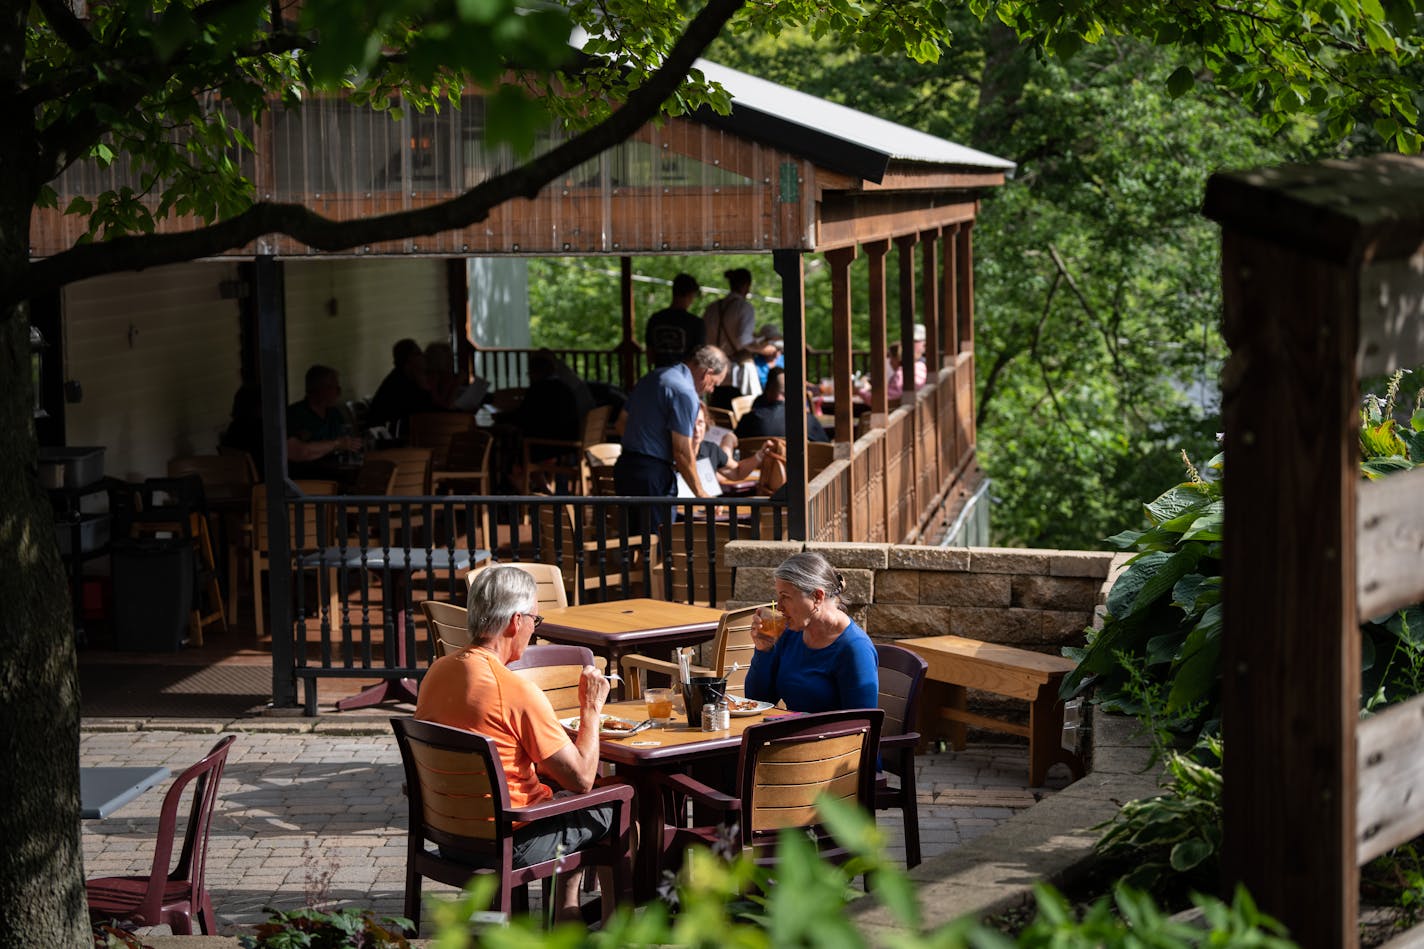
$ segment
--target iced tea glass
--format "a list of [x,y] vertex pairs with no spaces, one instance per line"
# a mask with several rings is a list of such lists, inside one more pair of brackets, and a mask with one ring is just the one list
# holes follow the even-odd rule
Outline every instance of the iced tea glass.
[[647,716],[655,725],[664,726],[670,721],[673,711],[673,694],[671,689],[665,688],[651,688],[644,691],[647,712]]
[[773,605],[759,607],[755,615],[759,632],[770,637],[775,641],[786,629],[786,616]]

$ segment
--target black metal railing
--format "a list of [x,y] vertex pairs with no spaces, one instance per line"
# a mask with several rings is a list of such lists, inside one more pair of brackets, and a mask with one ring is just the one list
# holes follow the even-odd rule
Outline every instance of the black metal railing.
[[[570,604],[641,596],[718,606],[732,597],[731,576],[722,551],[727,542],[739,539],[783,539],[786,535],[785,503],[757,497],[701,499],[599,497],[405,497],[301,496],[288,500],[292,543],[294,676],[303,682],[307,714],[315,714],[317,678],[420,679],[430,660],[430,639],[416,619],[421,599],[465,603],[465,572],[492,562],[535,561],[558,566]],[[651,518],[662,522],[655,530],[647,529]]]

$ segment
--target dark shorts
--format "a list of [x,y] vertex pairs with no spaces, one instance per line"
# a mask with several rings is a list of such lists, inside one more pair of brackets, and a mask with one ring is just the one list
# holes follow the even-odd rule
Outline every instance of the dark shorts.
[[525,867],[555,859],[557,855],[575,852],[605,836],[612,826],[614,808],[612,804],[542,819],[531,823],[515,832],[513,851],[514,867]]
[[[605,836],[612,827],[614,808],[612,804],[537,820],[515,831],[513,849],[513,865],[520,868],[552,860],[561,853],[568,854],[579,850]],[[441,855],[447,859],[476,861],[457,848],[439,847]]]

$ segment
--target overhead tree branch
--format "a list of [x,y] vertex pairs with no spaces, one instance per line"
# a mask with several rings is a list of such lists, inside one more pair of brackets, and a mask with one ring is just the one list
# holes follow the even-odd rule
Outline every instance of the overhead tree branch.
[[610,116],[542,156],[484,182],[457,197],[420,209],[346,221],[331,220],[300,205],[262,202],[225,221],[179,233],[121,237],[78,246],[30,265],[27,272],[0,291],[0,306],[6,306],[80,279],[214,256],[245,245],[267,234],[284,234],[318,250],[336,251],[366,244],[411,238],[461,228],[485,219],[496,206],[516,197],[533,198],[551,180],[622,142],[657,115],[663,103],[676,92],[699,55],[714,40],[745,0],[709,0],[671,49],[661,66]]
[[82,22],[76,17],[66,0],[36,0],[36,5],[55,33],[72,49],[78,52],[86,51],[94,47],[94,39]]

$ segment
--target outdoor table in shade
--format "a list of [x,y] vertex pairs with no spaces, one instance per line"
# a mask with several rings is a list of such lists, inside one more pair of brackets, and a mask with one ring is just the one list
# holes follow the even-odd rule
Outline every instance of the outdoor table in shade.
[[[466,570],[490,559],[490,551],[483,549],[418,548],[358,546],[332,546],[306,555],[299,561],[303,567],[326,569],[388,571],[393,583],[388,609],[395,611],[396,667],[407,668],[409,664],[405,631],[406,600],[411,574],[432,571],[438,574]],[[411,678],[391,678],[336,703],[339,710],[367,707],[390,701],[414,703],[418,684]]]
[[148,789],[153,787],[169,776],[169,769],[165,767],[102,766],[102,767],[80,767],[80,778],[81,818],[86,819],[106,818]]

